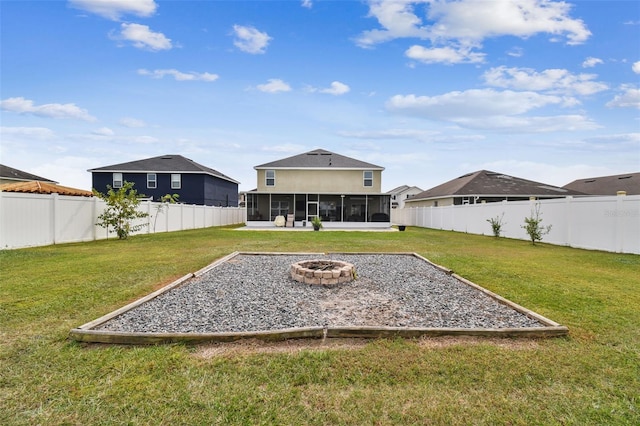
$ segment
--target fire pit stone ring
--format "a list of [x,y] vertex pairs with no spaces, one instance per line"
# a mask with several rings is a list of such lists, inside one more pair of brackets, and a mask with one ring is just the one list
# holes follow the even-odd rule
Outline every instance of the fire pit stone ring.
[[292,264],[290,270],[291,278],[296,281],[307,284],[331,287],[350,282],[354,280],[356,276],[354,265],[350,263],[336,260],[330,260],[315,259],[300,261]]

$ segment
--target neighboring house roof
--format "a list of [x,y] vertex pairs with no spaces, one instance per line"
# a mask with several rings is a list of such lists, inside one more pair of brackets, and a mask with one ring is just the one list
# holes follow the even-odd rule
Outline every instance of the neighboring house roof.
[[202,165],[180,155],[165,155],[161,156],[107,166],[87,170],[90,172],[119,172],[142,173],[156,172],[175,173],[185,173],[206,174],[238,184],[239,182],[211,168]]
[[4,165],[0,164],[0,179],[8,180],[23,181],[34,181],[49,182],[56,183],[55,181],[48,179],[29,173],[20,170]]
[[67,187],[48,182],[38,181],[30,181],[26,182],[11,183],[0,185],[0,191],[9,192],[48,194],[56,193],[60,195],[81,196],[90,197],[94,194],[90,191]]
[[384,167],[379,166],[328,151],[321,149],[311,151],[253,167],[257,170],[260,169],[350,169],[373,170],[384,170]]
[[534,196],[538,197],[553,196],[585,195],[583,193],[546,184],[486,170],[469,173],[422,192],[410,198],[406,202],[428,199],[453,197],[458,196]]
[[564,188],[577,191],[591,195],[615,195],[619,191],[626,191],[628,195],[640,195],[640,172],[609,176],[595,177],[576,180],[562,187]]
[[416,186],[401,185],[401,186],[395,188],[387,192],[390,194],[398,194],[406,191],[413,190],[422,191],[422,189]]

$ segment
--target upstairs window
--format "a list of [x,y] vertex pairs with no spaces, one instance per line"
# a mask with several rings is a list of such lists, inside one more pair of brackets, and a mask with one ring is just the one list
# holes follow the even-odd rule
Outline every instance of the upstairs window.
[[373,185],[373,171],[365,171],[363,172],[364,182],[364,187],[372,187]]
[[171,174],[171,189],[181,189],[181,174]]
[[148,173],[147,176],[147,188],[152,189],[158,188],[157,187],[157,177],[155,173]]
[[265,176],[266,180],[266,186],[275,186],[275,170],[266,170]]
[[116,189],[117,188],[122,188],[123,184],[123,177],[122,173],[113,173],[112,180],[113,178],[113,181],[112,188]]

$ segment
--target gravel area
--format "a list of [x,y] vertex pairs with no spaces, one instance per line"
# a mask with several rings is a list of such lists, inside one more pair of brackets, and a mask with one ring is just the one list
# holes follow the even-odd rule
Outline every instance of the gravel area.
[[[265,331],[304,327],[374,326],[394,327],[475,328],[505,328],[544,327],[541,323],[520,313],[459,281],[421,259],[410,255],[376,254],[343,254],[330,256],[308,255],[249,255],[241,254],[217,266],[203,275],[189,280],[185,283],[95,328],[99,330],[126,332],[163,332],[200,333]],[[291,264],[297,261],[316,258],[341,260],[355,265],[357,276],[355,281],[331,288],[299,283],[290,278],[289,269]]]

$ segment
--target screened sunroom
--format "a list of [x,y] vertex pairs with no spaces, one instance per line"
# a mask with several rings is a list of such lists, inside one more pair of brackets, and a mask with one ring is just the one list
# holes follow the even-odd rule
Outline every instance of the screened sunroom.
[[247,226],[263,226],[272,224],[278,216],[294,215],[294,227],[307,226],[313,217],[320,216],[324,227],[390,227],[390,195],[384,194],[326,194],[308,193],[286,194],[250,192],[246,194]]

